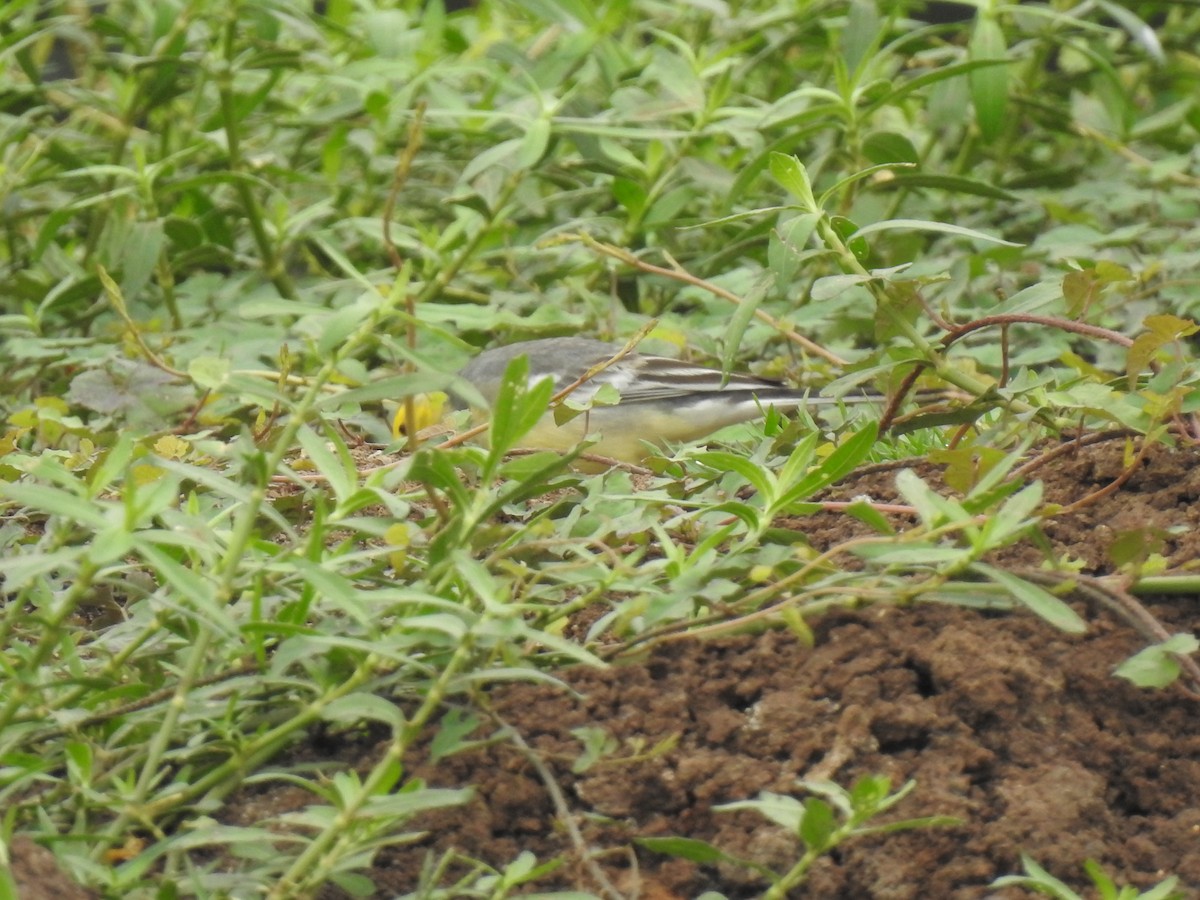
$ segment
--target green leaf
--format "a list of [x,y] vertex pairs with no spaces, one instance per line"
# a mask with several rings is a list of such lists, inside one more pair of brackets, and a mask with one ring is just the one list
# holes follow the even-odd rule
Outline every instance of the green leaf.
[[1024,533],[1038,521],[1033,514],[1042,501],[1043,493],[1042,483],[1039,481],[1027,486],[1006,500],[999,510],[988,518],[983,529],[982,540],[988,549],[996,548],[1014,540]]
[[896,486],[906,502],[915,507],[923,525],[931,528],[939,526],[947,522],[964,526],[969,524],[973,518],[958,501],[940,496],[911,469],[904,469],[896,475]]
[[122,522],[97,531],[92,537],[89,543],[87,557],[92,564],[98,566],[108,565],[129,554],[134,542],[133,536]]
[[170,551],[151,542],[150,536],[139,534],[134,545],[137,551],[145,560],[155,573],[157,581],[170,588],[173,604],[185,603],[206,627],[216,629],[229,640],[237,640],[239,633],[239,625],[230,614],[229,607],[218,600],[216,584],[204,574],[178,561]]
[[1115,670],[1115,674],[1142,688],[1162,688],[1174,682],[1179,676],[1181,669],[1177,656],[1195,653],[1200,647],[1200,643],[1194,635],[1180,632],[1157,644],[1145,648],[1120,664]]
[[364,692],[354,692],[338,698],[327,705],[322,712],[322,718],[331,722],[354,723],[372,721],[378,721],[395,728],[403,727],[405,720],[402,711],[392,702],[382,697]]
[[857,73],[860,67],[878,48],[882,33],[880,16],[874,0],[851,0],[844,28],[840,37],[843,61],[848,72]]
[[417,813],[430,810],[462,805],[469,802],[474,794],[473,788],[461,789],[422,788],[420,790],[406,791],[383,796],[371,797],[364,806],[361,815],[371,817],[387,818],[394,817],[407,818]]
[[[822,193],[818,201],[819,206],[823,208],[835,197],[850,185],[883,172],[890,172],[898,168],[909,168],[914,163],[902,162],[889,162],[883,164],[875,165],[852,173],[839,180]],[[849,220],[842,217],[834,216],[830,219],[836,231],[843,239],[847,239],[861,230]]]
[[[1006,67],[977,69],[969,74],[973,104],[976,112],[976,120],[985,141],[995,141],[1004,130],[1008,73]],[[981,10],[968,46],[969,57],[973,61],[990,61],[1004,58],[1007,50],[1003,32],[996,20],[985,11]]]
[[776,493],[774,478],[770,472],[746,457],[723,451],[703,451],[692,455],[693,459],[713,469],[724,472],[735,472],[765,497],[774,497]]
[[1112,880],[1099,864],[1094,859],[1087,859],[1084,864],[1084,869],[1096,887],[1102,900],[1118,900],[1118,892],[1116,886]]
[[812,796],[804,801],[804,813],[798,834],[810,851],[822,851],[827,848],[837,828],[837,823],[832,809],[826,802]]
[[530,387],[528,358],[521,356],[509,363],[503,378],[500,390],[492,410],[493,414],[490,433],[493,455],[501,456],[518,445],[520,439],[526,435],[549,410],[549,402],[555,391],[552,379],[542,378]]
[[326,437],[321,437],[306,425],[301,425],[297,432],[297,438],[306,456],[316,469],[328,482],[339,501],[344,502],[358,489],[358,477],[357,468],[344,443],[331,429],[326,431]]
[[330,315],[321,317],[316,343],[318,353],[323,357],[327,357],[343,344],[372,314],[381,302],[378,294],[373,288],[369,293],[352,303],[335,311]]
[[805,249],[820,218],[817,213],[802,213],[780,223],[771,233],[768,245],[768,266],[774,277],[776,289],[780,291],[788,291],[807,254],[812,254],[816,251]]
[[4,578],[5,591],[16,591],[24,588],[35,579],[49,575],[60,569],[76,570],[87,552],[87,546],[67,548],[46,553],[27,552],[18,555],[10,551],[0,557],[0,573]]
[[880,825],[874,825],[857,830],[856,834],[888,834],[911,830],[917,830],[935,827],[957,827],[964,824],[964,820],[958,817],[937,815],[895,821]]
[[722,804],[712,807],[718,811],[731,811],[746,810],[755,811],[794,834],[798,834],[804,816],[805,808],[802,802],[794,797],[764,791],[754,800],[739,801]]
[[114,358],[108,360],[103,366],[81,372],[72,379],[67,398],[70,402],[105,415],[115,415],[139,421],[156,421],[168,409],[182,406],[194,391],[190,388],[184,389],[173,376],[150,364],[137,360]]
[[165,242],[165,234],[162,220],[135,223],[131,229],[124,246],[121,289],[125,298],[131,302],[137,300],[142,293],[159,261],[159,257]]
[[0,497],[5,497],[15,502],[30,512],[42,513],[77,522],[98,530],[104,528],[108,521],[104,511],[105,507],[88,502],[85,498],[47,485],[31,483],[0,483]]
[[1069,886],[1052,876],[1029,856],[1022,852],[1021,858],[1023,868],[1027,874],[1023,876],[1003,876],[994,880],[990,886],[995,887],[1015,886],[1032,887],[1059,900],[1082,900],[1081,896],[1072,890]]
[[891,92],[872,99],[865,111],[871,112],[887,107],[894,107],[898,105],[898,101],[910,94],[925,87],[953,79],[985,69],[1008,66],[1009,60],[983,59],[974,59],[947,66],[940,66],[931,71],[902,82]]
[[893,230],[938,232],[997,244],[1010,247],[1020,247],[1025,245],[996,237],[965,227],[947,223],[907,219],[896,219],[877,222],[862,227],[855,232],[855,237],[864,237],[869,234]]
[[507,171],[511,171],[518,167],[518,163],[521,155],[525,150],[524,138],[513,138],[494,145],[474,155],[470,162],[464,168],[460,177],[462,182],[470,182],[489,169],[497,167]]
[[849,792],[849,798],[856,815],[871,815],[881,806],[888,797],[891,791],[891,779],[883,775],[866,775],[855,781]]
[[1008,201],[1015,201],[1019,199],[1016,195],[995,185],[964,176],[918,173],[898,171],[890,178],[877,184],[878,188],[897,189],[932,189],[955,193],[973,195]]
[[133,436],[122,430],[116,443],[102,458],[98,465],[94,467],[88,483],[88,494],[94,502],[102,493],[111,488],[118,479],[123,478],[134,453],[135,444]]
[[790,490],[806,477],[815,458],[820,437],[815,431],[806,435],[798,441],[785,462],[780,468],[776,477],[779,484],[784,491]]
[[0,867],[0,900],[19,900],[20,893],[13,877],[9,865]]
[[806,169],[797,157],[773,151],[769,157],[769,167],[773,177],[799,201],[804,212],[821,212],[814,197],[811,183]]
[[845,274],[825,276],[817,279],[810,291],[811,298],[815,301],[823,301],[835,298],[854,286],[869,283],[877,280],[876,276],[869,274]]
[[327,394],[318,399],[314,407],[320,410],[333,410],[385,400],[398,400],[410,395],[425,394],[446,388],[450,380],[449,376],[433,372],[418,372],[398,375],[392,375],[343,391]]
[[856,500],[845,510],[846,514],[864,523],[880,534],[885,535],[895,534],[895,530],[890,521],[867,500]]
[[451,708],[441,719],[430,745],[430,761],[435,764],[441,759],[475,744],[464,739],[478,729],[482,720],[472,712],[465,712],[458,708]]
[[1071,607],[1044,589],[1009,572],[981,563],[976,563],[971,567],[1004,588],[1019,602],[1051,624],[1068,633],[1075,634],[1084,634],[1087,629],[1086,623]]
[[[367,626],[372,623],[371,613],[349,578],[341,572],[333,570],[331,562],[323,564],[307,559],[296,559],[288,562],[287,569],[290,574],[300,574],[306,583],[310,585],[322,604],[341,610],[360,626]],[[406,619],[405,626],[415,625],[415,619]],[[427,621],[430,617],[420,617],[421,621]]]
[[1186,893],[1177,889],[1180,879],[1176,876],[1170,876],[1154,887],[1135,896],[1132,900],[1186,900]]
[[763,273],[743,296],[741,302],[736,306],[725,330],[725,351],[722,356],[722,370],[727,374],[733,370],[734,356],[741,344],[746,330],[767,294],[773,280],[771,276]]
[[613,179],[611,189],[614,197],[626,210],[632,217],[640,217],[644,211],[648,193],[642,185],[626,177],[617,177]]
[[783,509],[842,479],[857,467],[870,452],[878,436],[878,423],[871,422],[859,431],[842,441],[824,462],[793,486],[786,490],[775,505],[777,509]]
[[217,390],[225,384],[231,372],[231,365],[227,359],[215,357],[197,357],[189,362],[187,370],[189,376],[197,386],[207,390]]
[[722,851],[702,840],[678,837],[640,837],[634,839],[636,844],[653,852],[664,854],[702,864],[711,865],[729,859]]
[[548,146],[551,134],[551,123],[549,119],[543,117],[535,120],[531,123],[521,141],[515,157],[519,167],[525,169],[531,168],[539,162],[545,154]]
[[855,547],[853,551],[856,555],[880,565],[926,566],[936,567],[948,564],[955,564],[969,560],[972,555],[969,549],[953,546],[935,545],[924,542],[907,542],[898,546],[891,544],[882,545],[876,544]]
[[907,163],[916,166],[920,161],[919,154],[908,137],[897,132],[877,131],[866,136],[863,141],[862,150],[864,156],[871,162],[881,166],[894,163]]
[[583,751],[572,763],[571,770],[573,774],[579,774],[587,771],[601,759],[616,752],[619,748],[619,744],[605,728],[597,726],[582,726],[571,729],[571,734],[583,744]]
[[1127,356],[1127,373],[1132,389],[1136,384],[1136,377],[1148,368],[1153,357],[1161,348],[1196,333],[1200,326],[1188,319],[1168,314],[1148,315],[1142,323],[1147,330],[1134,339]]
[[[1097,0],[1098,5],[1123,27],[1128,33],[1158,64],[1166,63],[1166,55],[1153,29],[1124,5],[1110,0]],[[1148,895],[1143,894],[1138,900],[1148,900]]]

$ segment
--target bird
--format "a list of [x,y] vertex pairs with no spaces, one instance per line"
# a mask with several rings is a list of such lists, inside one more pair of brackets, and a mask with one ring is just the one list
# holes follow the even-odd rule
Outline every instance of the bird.
[[[576,336],[526,340],[481,352],[459,371],[459,376],[472,385],[489,407],[494,407],[500,393],[503,377],[510,363],[522,356],[527,359],[529,387],[550,378],[555,394],[580,381],[588,372],[605,365],[568,395],[575,401],[588,402],[606,385],[615,389],[620,398],[614,405],[597,404],[561,424],[550,409],[520,442],[521,447],[565,451],[573,448],[586,438],[597,438],[587,453],[636,464],[667,444],[697,441],[724,427],[762,417],[770,406],[785,413],[815,405],[843,403],[751,374],[725,374],[721,370],[654,355],[630,352],[605,366],[623,350],[623,345]],[[844,398],[846,402],[881,401],[881,397],[864,395]]]

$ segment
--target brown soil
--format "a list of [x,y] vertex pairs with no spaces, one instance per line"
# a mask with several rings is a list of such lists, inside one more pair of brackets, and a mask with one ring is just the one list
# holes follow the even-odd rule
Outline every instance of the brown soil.
[[[1025,891],[987,887],[997,876],[1019,872],[1022,851],[1089,897],[1082,863],[1095,858],[1116,880],[1145,888],[1174,873],[1186,896],[1200,896],[1200,725],[1195,702],[1179,687],[1144,691],[1112,676],[1112,668],[1147,643],[1125,621],[1081,604],[1075,607],[1091,623],[1086,636],[1070,637],[1030,615],[926,604],[834,613],[815,623],[816,645],[809,650],[787,631],[667,644],[639,661],[559,673],[574,693],[543,685],[509,685],[493,689],[490,702],[502,720],[519,732],[551,774],[594,859],[626,896],[664,900],[714,890],[731,897],[760,896],[765,882],[733,864],[701,865],[641,850],[634,839],[675,835],[705,840],[729,854],[782,871],[801,855],[797,842],[757,813],[716,811],[715,806],[770,791],[804,798],[797,779],[831,779],[845,786],[864,775],[886,774],[895,786],[915,778],[916,788],[891,817],[956,816],[962,824],[860,838],[818,862],[798,896],[831,900],[1027,897]],[[383,898],[412,890],[426,856],[452,849],[499,867],[524,851],[565,864],[535,887],[599,891],[562,825],[542,776],[513,742],[499,742],[428,765],[415,753],[409,773],[439,787],[476,786],[472,803],[421,820],[429,834],[415,845],[383,851],[369,873]],[[1120,490],[1045,526],[1054,556],[1080,560],[1086,572],[1106,574],[1108,546],[1120,532],[1144,528],[1157,535],[1172,570],[1191,569],[1200,557],[1200,453],[1156,449]],[[1100,446],[1040,470],[1050,501],[1066,505],[1114,480],[1122,471],[1122,447]],[[242,825],[308,802],[299,789],[260,789],[235,803],[233,821]],[[821,548],[862,529],[843,515],[824,514],[795,522]],[[613,740],[614,752],[580,774],[571,771],[583,748],[572,729],[602,728]],[[1196,596],[1147,603],[1169,632],[1194,631]],[[830,500],[870,493],[877,501],[893,499],[892,473],[877,473],[839,486]],[[378,756],[377,745],[299,751],[367,769]],[[1010,549],[1005,566],[1036,565],[1045,554],[1031,543]]]
[[26,836],[14,837],[8,847],[8,871],[12,878],[18,900],[90,900],[97,895],[75,883],[60,867],[51,850],[36,844]]

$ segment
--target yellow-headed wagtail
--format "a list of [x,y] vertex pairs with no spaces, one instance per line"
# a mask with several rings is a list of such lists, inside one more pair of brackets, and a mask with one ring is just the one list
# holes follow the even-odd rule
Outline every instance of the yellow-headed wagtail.
[[[523,447],[566,450],[588,437],[600,437],[588,452],[628,462],[640,462],[652,452],[646,446],[697,440],[724,427],[758,418],[771,406],[784,413],[812,405],[844,402],[810,394],[773,381],[747,374],[731,374],[669,358],[629,352],[585,381],[569,395],[576,401],[588,401],[605,385],[611,385],[620,396],[615,405],[596,405],[560,425],[549,411],[520,443]],[[472,384],[489,405],[494,407],[508,363],[523,355],[528,361],[530,385],[551,378],[556,393],[578,381],[587,373],[619,355],[622,346],[577,336],[524,341],[480,353],[458,373]],[[845,402],[880,401],[881,397],[851,396]]]

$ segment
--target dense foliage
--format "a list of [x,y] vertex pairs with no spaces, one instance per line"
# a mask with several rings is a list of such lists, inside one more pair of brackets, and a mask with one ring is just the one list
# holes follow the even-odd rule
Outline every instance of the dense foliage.
[[[448,13],[440,3],[127,1],[25,3],[0,9],[0,601],[0,840],[25,832],[48,842],[74,877],[119,897],[154,891],[307,894],[331,879],[352,890],[375,848],[408,839],[412,816],[466,796],[408,780],[399,761],[431,723],[442,723],[436,753],[450,753],[472,729],[444,705],[502,679],[541,678],[564,661],[598,662],[598,640],[639,641],[768,609],[803,636],[806,616],[854,600],[1009,598],[1072,630],[1079,617],[1041,584],[980,561],[1037,523],[1040,488],[1005,478],[1033,443],[1085,427],[1174,442],[1198,395],[1190,337],[1198,311],[1200,11],[1188,3],[876,3],[871,0],[547,0],[488,2]],[[644,346],[838,391],[952,386],[958,398],[882,438],[872,421],[768,422],[656,461],[637,484],[626,469],[583,477],[555,454],[505,455],[548,397],[518,390],[495,417],[492,446],[409,452],[388,424],[403,396],[448,386],[476,346],[573,332],[626,339],[657,318]],[[910,475],[899,486],[921,522],[901,540],[866,502],[853,511],[881,531],[840,567],[772,524],[866,460],[920,454],[944,462],[963,498],[944,498]],[[388,749],[372,772],[320,778],[274,764],[313,729],[354,729],[366,721],[386,729]],[[270,829],[220,825],[223,802],[247,780],[303,783],[314,805]],[[602,606],[585,641],[565,638],[564,623],[590,605]]]

